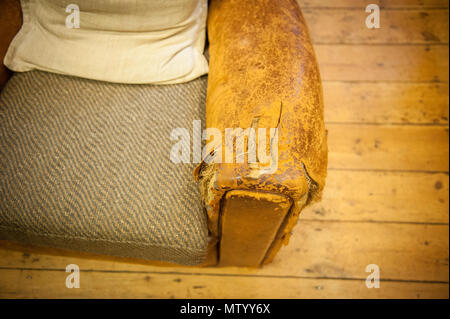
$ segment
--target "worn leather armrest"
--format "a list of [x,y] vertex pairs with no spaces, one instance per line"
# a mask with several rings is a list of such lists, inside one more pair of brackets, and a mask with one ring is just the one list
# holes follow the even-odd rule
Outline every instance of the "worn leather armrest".
[[[208,27],[210,66],[207,98],[206,127],[219,129],[225,137],[225,128],[267,128],[278,128],[278,147],[276,168],[271,172],[266,174],[264,165],[250,163],[203,163],[199,166],[197,174],[202,186],[202,194],[209,217],[211,234],[220,237],[220,221],[221,203],[226,193],[233,190],[247,190],[259,192],[281,194],[292,200],[293,205],[278,237],[286,242],[290,230],[294,225],[300,211],[305,205],[320,199],[326,176],[327,160],[327,141],[323,113],[323,101],[320,75],[306,24],[296,0],[212,0],[209,8]],[[226,147],[223,139],[222,154]]]
[[11,72],[4,66],[3,61],[10,43],[19,30],[22,24],[22,18],[20,0],[2,0],[0,3],[0,56],[1,60],[0,71],[0,92],[3,87],[9,78]]

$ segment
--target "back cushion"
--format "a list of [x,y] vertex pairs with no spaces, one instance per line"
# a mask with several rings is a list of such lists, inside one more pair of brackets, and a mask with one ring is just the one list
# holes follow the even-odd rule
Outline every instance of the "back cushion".
[[[121,83],[142,83],[165,84],[186,82],[207,73],[208,65],[203,53],[205,42],[205,34],[207,11],[207,0],[56,0],[21,0],[23,15],[23,26],[12,42],[4,59],[5,65],[13,71],[22,72],[35,69],[93,79]],[[79,19],[77,19],[77,8],[79,8]]]

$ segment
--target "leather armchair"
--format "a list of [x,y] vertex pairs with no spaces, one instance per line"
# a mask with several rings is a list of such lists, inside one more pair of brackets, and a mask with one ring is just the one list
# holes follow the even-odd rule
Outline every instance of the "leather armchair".
[[218,0],[211,3],[208,20],[208,33],[210,44],[210,68],[206,111],[207,127],[218,128],[223,132],[228,128],[278,128],[278,158],[277,169],[271,174],[260,174],[263,165],[258,164],[209,164],[202,167],[199,174],[212,233],[220,239],[220,265],[256,266],[271,261],[282,244],[287,242],[301,210],[307,205],[319,199],[325,183],[327,160],[327,146],[323,115],[322,89],[318,67],[306,24],[296,0],[271,0],[255,1]]
[[[227,128],[258,129],[277,129],[277,144],[276,155],[270,145],[268,151],[275,169],[262,162],[224,163],[202,162],[193,173],[201,186],[202,197],[208,217],[208,226],[211,238],[209,256],[203,265],[240,266],[258,266],[272,261],[282,244],[287,244],[292,230],[302,209],[311,203],[320,199],[325,182],[327,162],[327,140],[323,117],[323,102],[320,75],[306,24],[296,0],[214,0],[209,3],[208,30],[210,61],[206,109],[206,127],[218,129],[224,136]],[[7,0],[0,3],[0,53],[2,61],[9,43],[21,25],[19,0]],[[10,72],[2,65],[0,73],[0,89],[6,83]],[[223,144],[222,155],[230,145]],[[273,141],[274,136],[269,134],[268,140]],[[236,142],[231,145],[233,153]]]

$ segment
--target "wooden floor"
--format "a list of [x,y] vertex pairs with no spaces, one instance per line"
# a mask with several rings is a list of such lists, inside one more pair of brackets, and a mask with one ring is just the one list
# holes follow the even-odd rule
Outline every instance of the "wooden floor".
[[[314,42],[322,73],[326,106],[326,119],[329,132],[329,175],[323,201],[304,211],[288,246],[283,248],[273,263],[261,269],[166,267],[104,258],[92,258],[79,254],[58,255],[52,252],[21,247],[5,242],[0,242],[0,297],[40,297],[211,298],[449,298],[449,91],[448,0],[300,0]],[[381,30],[368,30],[365,26],[365,6],[368,2],[381,4]],[[67,289],[65,285],[67,264],[78,264],[81,269],[81,289]],[[369,263],[380,266],[381,284],[379,289],[369,289],[365,287],[366,267]]]

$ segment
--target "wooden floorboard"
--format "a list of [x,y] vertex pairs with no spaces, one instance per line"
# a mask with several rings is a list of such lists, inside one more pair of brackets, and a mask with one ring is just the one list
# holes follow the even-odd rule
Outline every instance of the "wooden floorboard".
[[322,201],[307,208],[302,214],[302,218],[324,220],[357,221],[391,222],[402,223],[428,223],[449,224],[448,195],[449,190],[448,173],[399,172],[330,170],[328,173],[327,182]]
[[311,220],[302,217],[295,229],[288,246],[282,248],[273,263],[259,269],[229,267],[225,268],[171,267],[166,269],[147,264],[116,262],[78,258],[74,255],[62,256],[48,256],[31,251],[25,252],[1,250],[0,254],[3,258],[0,264],[0,268],[43,269],[64,269],[68,264],[78,264],[82,272],[93,271],[131,271],[135,272],[146,271],[178,273],[243,275],[252,276],[289,277],[351,279],[363,279],[367,276],[365,269],[368,264],[378,264],[382,273],[382,281],[403,281],[448,283],[448,225],[433,225],[359,222],[338,222]]
[[432,126],[417,126],[383,125],[379,126],[358,124],[353,125],[343,124],[328,124],[329,158],[329,168],[336,169],[342,169],[346,168],[368,170],[374,169],[389,170],[438,171],[448,171],[449,165],[449,153],[448,149],[449,137],[448,127]]
[[436,8],[440,9],[449,7],[449,0],[372,0],[369,2],[365,0],[338,0],[340,1],[332,0],[298,0],[298,2],[303,9],[308,8],[313,8],[317,9],[326,8],[331,8],[335,9],[344,8],[364,9],[369,3],[378,5],[384,9],[410,9],[412,8],[417,9]]
[[449,87],[448,83],[396,83],[380,82],[376,83],[370,82],[363,82],[351,83],[339,82],[324,82],[323,86],[325,106],[325,119],[327,123],[365,123],[388,124],[439,124],[448,126],[449,120],[449,112],[448,103]]
[[219,275],[209,276],[199,275],[136,273],[104,272],[87,272],[80,281],[81,289],[62,289],[61,285],[65,280],[67,273],[61,271],[33,270],[0,270],[0,277],[6,278],[0,282],[0,298],[25,298],[31,296],[39,296],[43,298],[88,298],[94,296],[101,298],[154,298],[277,298],[398,298],[439,298],[448,296],[448,284],[439,284],[400,282],[390,282],[382,283],[379,289],[367,289],[364,282],[360,280],[340,280],[288,278],[244,277],[234,277]]
[[449,14],[449,10],[409,10],[405,11],[395,10],[381,10],[380,15],[380,29],[368,29],[364,23],[368,14],[363,10],[337,10],[331,8],[322,10],[310,9],[303,10],[304,16],[308,24],[311,36],[314,40],[314,44],[331,44],[335,43],[340,44],[358,44],[362,43],[367,44],[387,43],[408,44],[448,44],[449,38],[449,22],[448,18]]
[[[449,167],[448,54],[448,0],[372,0],[381,7],[381,29],[369,30],[364,27],[366,0],[299,0],[310,29],[323,80],[325,108],[330,153],[328,178],[322,201],[304,210],[287,246],[282,248],[273,263],[259,269],[162,266],[152,262],[22,246],[0,240],[0,297],[53,298],[250,298],[449,298]],[[81,289],[65,289],[66,266],[72,263],[79,265],[81,270]],[[365,284],[367,264],[376,264],[380,266],[381,284],[380,289],[368,289]]]
[[318,59],[322,77],[326,81],[369,81],[404,82],[408,83],[413,82],[444,82],[448,83],[449,75],[448,63],[449,59],[449,50],[448,45],[380,45],[376,44],[344,45],[339,44],[335,45],[320,44],[315,46],[316,55]]

